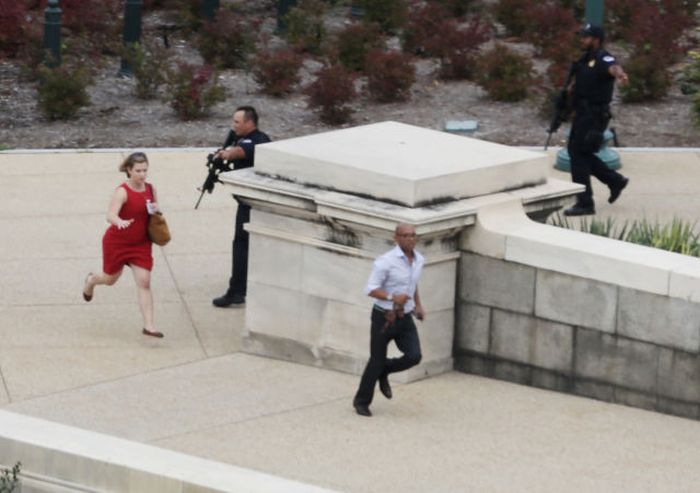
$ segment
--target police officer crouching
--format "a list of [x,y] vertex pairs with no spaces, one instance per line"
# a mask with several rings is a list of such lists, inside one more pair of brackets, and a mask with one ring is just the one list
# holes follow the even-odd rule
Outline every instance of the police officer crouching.
[[[255,145],[270,142],[270,138],[258,129],[258,114],[252,106],[242,106],[237,108],[233,116],[232,127],[222,149],[215,156],[224,160],[233,162],[235,170],[254,167]],[[247,290],[247,278],[249,235],[244,226],[250,219],[250,207],[237,199],[238,203],[235,228],[235,234],[233,242],[232,275],[229,282],[229,287],[224,295],[213,300],[214,306],[221,307],[244,304]]]
[[574,79],[571,85],[567,88],[572,97],[572,103],[575,114],[568,143],[568,149],[571,160],[572,181],[586,186],[585,191],[578,196],[576,204],[563,212],[568,216],[577,216],[595,214],[595,207],[591,182],[591,174],[610,188],[609,204],[615,202],[630,180],[610,168],[596,155],[604,141],[604,133],[611,118],[610,105],[613,94],[615,80],[622,85],[628,84],[628,77],[613,55],[603,49],[605,35],[602,27],[587,24],[581,32],[581,41],[584,54],[572,67]]

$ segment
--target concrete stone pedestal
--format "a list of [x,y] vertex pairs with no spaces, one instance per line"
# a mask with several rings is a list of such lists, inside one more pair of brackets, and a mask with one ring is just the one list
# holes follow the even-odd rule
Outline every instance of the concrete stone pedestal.
[[239,200],[253,207],[249,225],[250,253],[244,348],[247,352],[360,374],[369,356],[369,326],[372,301],[362,293],[375,257],[393,247],[393,230],[399,221],[415,225],[419,238],[417,249],[426,256],[426,266],[419,286],[428,317],[418,328],[424,356],[419,366],[396,376],[396,380],[413,380],[452,369],[456,292],[460,233],[473,224],[479,207],[493,195],[509,194],[518,198],[533,215],[558,208],[579,190],[569,183],[546,181],[546,155],[392,122],[387,122],[260,145],[256,149],[256,167],[224,174],[221,178]]

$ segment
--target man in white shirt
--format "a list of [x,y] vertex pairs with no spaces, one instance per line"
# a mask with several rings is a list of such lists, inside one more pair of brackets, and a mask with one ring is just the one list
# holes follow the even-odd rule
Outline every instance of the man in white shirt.
[[[364,293],[375,299],[371,317],[371,333],[370,356],[353,403],[356,412],[363,416],[372,416],[369,407],[372,401],[376,382],[379,381],[380,390],[386,398],[391,399],[392,393],[387,376],[391,373],[403,371],[418,364],[421,359],[420,343],[413,316],[422,321],[425,315],[420,299],[417,285],[424,265],[424,257],[414,249],[417,239],[415,227],[407,224],[399,224],[395,231],[396,247],[376,259]],[[386,359],[387,348],[392,339],[403,354],[400,358]]]

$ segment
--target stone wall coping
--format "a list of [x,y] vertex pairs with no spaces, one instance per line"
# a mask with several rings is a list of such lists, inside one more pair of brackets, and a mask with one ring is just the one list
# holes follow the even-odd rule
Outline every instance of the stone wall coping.
[[[121,479],[128,485],[135,472],[161,477],[182,485],[177,491],[202,488],[212,492],[228,492],[232,491],[254,493],[272,492],[289,493],[330,493],[330,490],[231,465],[200,458],[69,426],[5,411],[0,411],[0,445],[0,463],[5,460],[7,465],[16,460],[22,460],[29,477],[52,477],[52,470],[38,470],[74,456],[94,461],[100,464],[106,464],[110,473],[129,476]],[[81,471],[77,470],[62,473],[76,476],[55,478],[82,486],[80,474],[95,475],[95,471]],[[24,450],[28,457],[10,457],[5,455]],[[45,457],[42,465],[35,457]],[[139,491],[136,486],[128,491]]]
[[479,210],[475,231],[465,235],[462,244],[463,249],[476,253],[539,268],[648,292],[696,302],[700,300],[700,259],[648,247],[534,222],[526,216],[520,200],[502,194],[491,198],[491,203],[483,205]]
[[[473,225],[477,211],[482,204],[490,202],[489,195],[428,206],[413,208],[365,197],[333,191],[283,180],[262,174],[251,168],[221,174],[220,179],[226,185],[230,186],[233,194],[245,198],[294,207],[315,212],[324,216],[371,226],[392,232],[397,222],[405,222],[415,225],[420,235]],[[544,184],[495,195],[516,198],[524,204],[525,210],[536,209],[538,203],[551,200],[565,202],[580,191],[580,186],[561,180],[551,178]]]

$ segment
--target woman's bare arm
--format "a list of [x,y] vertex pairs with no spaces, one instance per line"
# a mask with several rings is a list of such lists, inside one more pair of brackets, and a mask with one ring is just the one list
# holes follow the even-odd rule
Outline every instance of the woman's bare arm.
[[115,190],[110,202],[107,214],[107,222],[115,226],[120,229],[123,229],[129,226],[133,221],[134,219],[124,220],[119,217],[119,212],[127,199],[127,194],[123,187],[120,187]]

